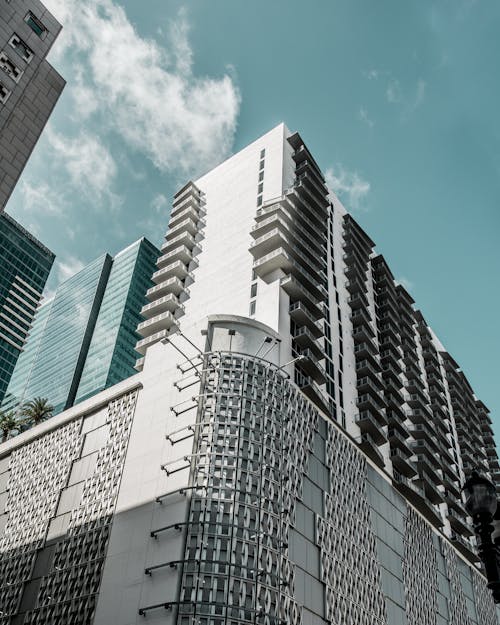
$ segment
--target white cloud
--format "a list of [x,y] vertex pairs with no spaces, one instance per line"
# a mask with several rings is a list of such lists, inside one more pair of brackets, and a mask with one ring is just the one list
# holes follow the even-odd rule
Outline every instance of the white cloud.
[[388,102],[392,104],[400,102],[401,98],[401,90],[399,81],[395,79],[391,79],[387,87],[386,92],[386,98]]
[[328,168],[325,173],[325,176],[328,187],[342,198],[346,198],[348,204],[348,208],[356,210],[365,208],[364,201],[370,190],[370,183],[362,178],[357,172],[352,172],[345,169],[342,164],[338,164],[334,167]]
[[152,200],[150,206],[156,211],[154,212],[160,213],[167,209],[169,203],[165,195],[161,194],[157,194]]
[[413,109],[418,108],[424,100],[426,91],[426,82],[420,78],[417,83],[415,99],[414,98]]
[[73,185],[88,195],[100,199],[105,195],[111,195],[111,187],[117,172],[116,164],[108,149],[99,141],[98,137],[90,133],[82,131],[77,137],[72,138],[56,133],[49,124],[45,132],[50,146],[60,161],[60,165],[65,168]]
[[379,70],[375,69],[370,69],[372,70],[365,71],[364,73],[368,80],[377,80],[380,74]]
[[373,120],[369,118],[367,110],[363,107],[360,107],[359,112],[359,118],[362,122],[366,124],[371,128],[373,128],[374,124]]
[[74,256],[68,255],[64,260],[56,261],[56,267],[58,285],[65,281],[84,268],[85,264],[78,258]]
[[37,184],[24,179],[21,184],[22,208],[24,213],[28,214],[52,216],[59,216],[62,212],[62,206],[60,197],[47,183],[43,182]]
[[79,108],[82,118],[96,112],[102,113],[112,129],[118,132],[129,145],[144,154],[161,170],[194,174],[210,167],[224,158],[231,148],[240,104],[239,92],[231,76],[227,74],[220,78],[195,77],[192,70],[193,54],[188,38],[188,25],[183,10],[171,25],[168,34],[168,49],[149,39],[142,38],[129,21],[123,9],[112,0],[47,0],[46,5],[65,26],[54,48],[54,53],[62,64],[67,53],[88,68],[75,87],[74,97],[88,98],[88,94],[93,94],[92,105]]
[[399,277],[395,279],[396,284],[400,284],[402,286],[408,291],[412,289],[414,285],[412,281],[403,276]]

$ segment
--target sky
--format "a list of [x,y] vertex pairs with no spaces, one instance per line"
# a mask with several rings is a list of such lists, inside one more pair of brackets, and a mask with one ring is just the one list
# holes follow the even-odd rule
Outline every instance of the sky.
[[43,0],[64,27],[48,59],[67,81],[66,87],[6,209],[58,255],[48,286],[49,291],[103,252],[115,253],[143,235],[159,246],[165,231],[173,193],[188,179],[197,177],[282,121],[299,131],[345,206],[375,240],[397,279],[409,289],[429,324],[465,372],[478,396],[490,407],[496,431],[500,435],[499,369],[497,351],[500,347],[500,204],[500,87],[498,65],[500,54],[500,4],[495,0],[310,0],[306,2],[294,0],[142,0]]

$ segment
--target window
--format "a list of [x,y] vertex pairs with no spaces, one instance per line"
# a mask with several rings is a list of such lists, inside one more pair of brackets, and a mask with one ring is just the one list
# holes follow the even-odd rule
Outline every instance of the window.
[[264,168],[264,162],[265,164],[264,160],[261,160],[259,166],[259,170],[263,170]]
[[34,55],[33,51],[30,49],[18,35],[14,34],[9,41],[9,45],[17,52],[26,63],[30,62]]
[[0,68],[12,78],[17,83],[24,72],[14,64],[4,52],[0,52]]
[[260,158],[263,159],[265,155],[265,148],[261,150],[260,154]]
[[263,191],[263,183],[260,183],[258,186],[258,192],[260,195]]
[[46,38],[47,30],[40,20],[30,11],[25,16],[24,20],[33,31],[42,39]]
[[10,95],[11,91],[9,90],[0,82],[0,103],[4,104],[7,100]]
[[261,182],[263,181],[264,177],[264,171],[260,171],[259,173],[259,177],[258,181]]
[[250,316],[253,316],[255,313],[256,307],[256,303],[257,302],[254,301],[250,302],[250,307],[249,312]]
[[258,207],[262,205],[263,202],[262,195],[259,195],[257,198],[257,205]]
[[256,297],[257,293],[257,283],[251,285],[251,294],[250,296],[251,298]]

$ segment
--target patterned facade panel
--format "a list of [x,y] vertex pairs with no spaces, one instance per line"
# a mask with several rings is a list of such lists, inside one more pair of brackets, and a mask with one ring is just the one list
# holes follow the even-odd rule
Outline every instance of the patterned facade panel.
[[57,543],[50,573],[42,578],[35,607],[25,618],[25,625],[44,625],[48,623],[71,623],[75,625],[91,625],[93,618],[110,532],[112,517],[116,502],[137,396],[137,390],[109,403],[107,419],[109,426],[109,437],[106,443],[99,449],[94,473],[85,481],[78,506],[72,510],[66,537]]
[[289,384],[283,373],[266,362],[235,354],[221,353],[208,358],[198,417],[198,438],[194,443],[194,484],[199,487],[193,491],[183,567],[178,623],[182,625],[194,622],[213,625],[221,623],[256,622],[268,625],[283,623],[299,625],[302,611],[295,598],[295,568],[288,556],[289,529],[294,526],[296,502],[302,498],[303,477],[306,472],[319,417],[317,412],[294,386]]
[[403,578],[405,589],[406,609],[408,621],[408,625],[435,625],[437,618],[437,593],[438,589],[437,570],[437,560],[433,540],[433,535],[430,526],[412,509],[408,507],[405,524],[403,570]]
[[447,575],[450,584],[451,596],[449,601],[450,625],[471,625],[467,610],[465,595],[462,587],[458,565],[458,559],[455,550],[446,542],[441,539],[442,552],[443,552]]
[[498,625],[497,613],[495,605],[493,601],[491,593],[487,586],[485,579],[480,574],[473,570],[472,571],[472,580],[475,603],[477,614],[477,621],[478,625]]
[[367,494],[365,460],[352,444],[329,423],[326,447],[326,457],[330,475],[330,492],[324,494],[325,517],[316,517],[316,541],[321,550],[321,579],[325,584],[326,618],[334,625],[354,624],[373,625],[386,623],[386,610],[385,601],[381,588],[379,565],[377,559],[375,536],[373,530]]
[[9,468],[8,495],[6,507],[7,520],[0,542],[0,623],[7,623],[10,615],[17,611],[24,585],[30,578],[37,551],[43,546],[50,519],[55,513],[61,489],[66,485],[72,463],[79,455],[82,442],[81,431],[81,420],[77,420],[50,433],[12,452]]

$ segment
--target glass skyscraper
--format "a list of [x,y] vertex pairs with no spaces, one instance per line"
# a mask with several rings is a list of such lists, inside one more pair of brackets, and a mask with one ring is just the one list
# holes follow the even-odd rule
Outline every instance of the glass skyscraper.
[[135,373],[134,365],[138,355],[134,348],[138,336],[135,331],[151,278],[159,252],[148,240],[141,239],[115,256],[104,254],[59,286],[53,299],[41,306],[35,318],[33,329],[27,341],[26,348],[14,371],[3,406],[7,408],[14,408],[31,399],[40,396],[48,399],[57,413],[119,381]]
[[4,211],[0,216],[0,401],[2,400],[24,344],[55,257],[53,253],[28,232]]
[[136,373],[134,367],[138,355],[135,351],[135,344],[138,336],[136,330],[138,323],[143,320],[140,310],[146,302],[145,293],[152,283],[151,278],[160,251],[144,238],[131,245],[115,256],[88,352],[86,358],[76,396],[76,402],[81,401]]

